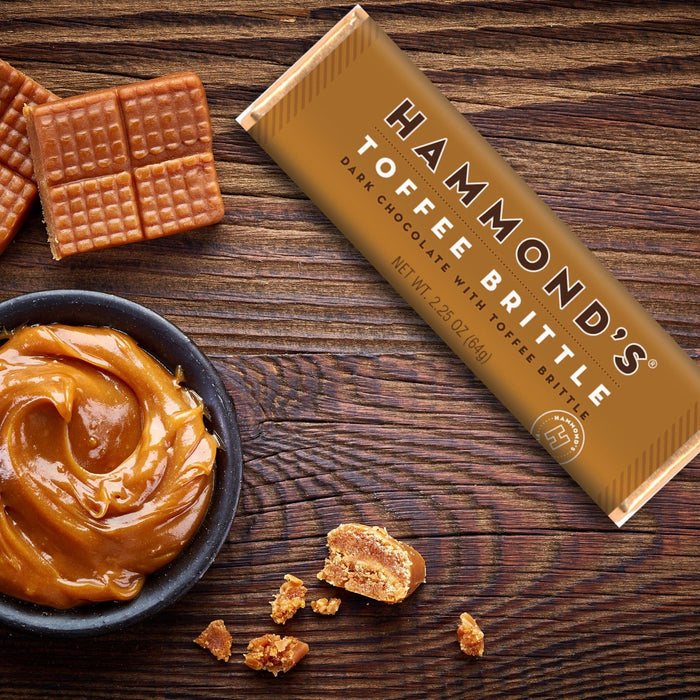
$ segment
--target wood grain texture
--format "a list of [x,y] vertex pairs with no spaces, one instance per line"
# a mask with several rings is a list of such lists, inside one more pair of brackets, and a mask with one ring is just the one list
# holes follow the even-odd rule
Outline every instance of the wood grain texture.
[[[53,262],[38,206],[0,261],[0,301],[27,292],[61,288],[91,289],[119,294],[161,313],[190,335],[215,364],[236,404],[244,451],[244,482],[239,512],[220,556],[200,583],[167,610],[122,632],[87,640],[39,639],[0,627],[0,698],[443,698],[482,697],[601,698],[694,697],[700,696],[698,499],[698,462],[690,465],[620,532],[238,126],[233,118],[351,7],[311,1],[152,2],[7,0],[0,4],[0,56],[62,96],[192,69],[203,79],[212,116],[215,158],[226,207],[225,221],[210,229]],[[375,0],[364,7],[692,357],[700,358],[699,219],[700,11],[690,2],[575,2],[510,0],[397,2]],[[308,642],[312,650],[295,670],[277,678],[245,668],[241,656],[250,637],[275,630],[267,604],[288,572],[304,578],[313,598],[330,593],[314,576],[323,564],[326,531],[350,519],[380,525],[420,550],[428,564],[428,581],[401,606],[385,606],[345,594],[338,616],[324,619],[305,608],[284,629]],[[222,617],[234,634],[234,654],[228,665],[216,661],[191,641],[215,617]],[[460,653],[455,634],[460,612],[467,610],[486,631],[486,656],[475,661]]]

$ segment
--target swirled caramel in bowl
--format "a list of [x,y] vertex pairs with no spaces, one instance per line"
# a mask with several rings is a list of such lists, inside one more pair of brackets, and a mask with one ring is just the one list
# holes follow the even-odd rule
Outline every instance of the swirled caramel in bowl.
[[93,602],[129,600],[138,594],[147,576],[174,559],[192,538],[207,510],[211,494],[217,441],[206,429],[202,401],[130,337],[110,328],[79,327],[54,324],[24,327],[13,332],[0,348],[0,593],[53,608],[64,609]]

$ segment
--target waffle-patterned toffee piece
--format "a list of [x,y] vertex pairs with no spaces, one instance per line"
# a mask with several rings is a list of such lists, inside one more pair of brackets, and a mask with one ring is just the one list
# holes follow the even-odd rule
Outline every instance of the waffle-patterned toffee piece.
[[57,97],[34,81],[4,61],[0,60],[0,253],[2,253],[15,235],[27,213],[37,193],[23,108],[25,104],[35,105],[58,99]]
[[224,209],[215,169],[212,147],[212,132],[205,92],[199,77],[190,71],[125,86],[97,91],[26,109],[29,137],[35,164],[36,177],[53,256],[57,259],[76,253],[164,236],[216,223],[223,217]]

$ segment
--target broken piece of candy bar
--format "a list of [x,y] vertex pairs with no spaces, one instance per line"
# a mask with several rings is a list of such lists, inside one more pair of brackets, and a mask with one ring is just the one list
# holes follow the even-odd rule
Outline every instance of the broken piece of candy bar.
[[266,670],[276,676],[280,672],[286,673],[298,663],[309,651],[309,645],[292,636],[281,637],[274,634],[266,634],[250,641],[247,648],[247,652],[244,656],[245,664],[255,670]]
[[23,111],[25,104],[38,105],[58,98],[40,85],[4,61],[0,60],[0,253],[2,253],[13,238],[29,210],[37,192],[27,132],[26,122]]
[[472,616],[465,612],[460,615],[460,623],[457,629],[457,634],[461,650],[466,654],[472,656],[482,656],[484,652],[484,634]]
[[300,609],[305,607],[305,601],[307,590],[304,586],[302,580],[288,573],[285,577],[285,582],[281,586],[278,594],[270,603],[272,609],[271,616],[274,622],[278,624],[285,624]]
[[325,615],[335,615],[339,608],[341,601],[339,598],[320,598],[311,602],[310,604],[313,611],[318,614]]
[[342,524],[327,534],[328,553],[323,570],[316,577],[331,584],[382,602],[395,603],[402,601],[416,589],[419,584],[425,581],[425,561],[417,551],[408,545],[397,540],[388,534],[385,528],[355,524]]
[[193,641],[198,645],[208,650],[219,660],[228,661],[231,654],[231,648],[232,638],[225,625],[223,620],[218,619],[209,623],[208,627]]
[[224,209],[214,164],[210,118],[204,89],[197,74],[186,72],[115,88],[101,90],[25,109],[36,177],[53,257],[59,259],[75,253],[174,234],[218,222],[223,217]]

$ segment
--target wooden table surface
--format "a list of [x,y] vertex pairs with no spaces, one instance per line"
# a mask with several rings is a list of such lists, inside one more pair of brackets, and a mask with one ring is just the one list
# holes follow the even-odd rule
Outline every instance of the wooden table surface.
[[[118,1],[6,0],[0,4],[0,56],[62,97],[186,69],[198,72],[207,90],[214,132],[214,151],[227,214],[217,227],[52,262],[38,206],[0,261],[0,300],[45,289],[76,288],[115,293],[154,309],[185,331],[216,364],[236,405],[245,459],[240,507],[227,540],[214,565],[189,593],[158,615],[123,631],[88,639],[43,639],[0,627],[0,698],[229,698],[688,697],[700,695],[698,503],[698,461],[688,467],[619,531],[237,124],[234,117],[352,7],[316,2]],[[478,2],[376,2],[365,8],[694,359],[700,355],[698,238],[700,10],[688,1],[667,2],[482,0]],[[250,637],[279,630],[270,619],[268,602],[288,572],[303,578],[313,598],[329,590],[314,577],[324,561],[326,532],[347,520],[381,525],[419,550],[427,560],[428,581],[402,605],[388,606],[343,593],[340,613],[329,619],[302,610],[283,630],[307,641],[312,651],[293,671],[278,678],[246,668],[241,655]],[[230,663],[219,662],[191,641],[213,618],[223,618],[235,637]],[[478,660],[461,654],[454,631],[461,611],[471,612],[486,633],[486,655]]]

